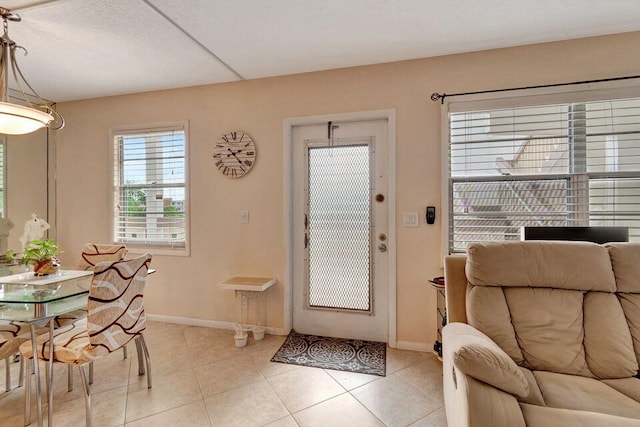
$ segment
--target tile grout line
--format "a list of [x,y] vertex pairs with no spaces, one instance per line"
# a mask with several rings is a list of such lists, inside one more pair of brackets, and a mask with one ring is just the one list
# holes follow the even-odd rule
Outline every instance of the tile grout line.
[[[198,389],[200,393],[200,397],[201,397],[199,401],[201,401],[205,411],[210,426],[213,426],[214,424],[212,417],[207,407],[204,394],[199,380],[197,374],[196,367],[193,366],[193,360],[190,360],[191,364],[190,370],[193,375],[198,386]],[[184,340],[186,347],[190,348],[185,332],[188,328],[183,328],[180,334]]]

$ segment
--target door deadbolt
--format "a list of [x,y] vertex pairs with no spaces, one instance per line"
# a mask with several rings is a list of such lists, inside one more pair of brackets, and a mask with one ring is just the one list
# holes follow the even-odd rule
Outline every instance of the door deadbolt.
[[378,246],[378,250],[381,252],[386,252],[387,250],[387,245],[385,244],[379,244]]

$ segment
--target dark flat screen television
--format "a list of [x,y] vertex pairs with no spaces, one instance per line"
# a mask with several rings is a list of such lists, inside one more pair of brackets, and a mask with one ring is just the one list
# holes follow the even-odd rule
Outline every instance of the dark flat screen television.
[[521,240],[556,240],[579,241],[586,241],[600,244],[612,242],[629,242],[629,236],[628,227],[606,226],[589,226],[581,227],[577,226],[557,227],[522,227],[521,234]]

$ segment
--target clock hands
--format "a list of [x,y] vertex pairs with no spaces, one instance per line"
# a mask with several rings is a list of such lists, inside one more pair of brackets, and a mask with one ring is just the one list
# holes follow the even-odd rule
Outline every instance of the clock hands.
[[234,152],[234,151],[229,148],[226,149],[232,154],[227,154],[227,157],[229,157],[233,155],[234,156],[239,153],[243,151],[243,149],[240,149]]
[[244,172],[245,172],[245,169],[243,168],[243,164],[241,160],[235,155],[243,150],[239,150],[235,152],[228,148],[228,151],[231,153],[226,155],[228,156],[226,157],[233,156],[238,161],[240,165],[240,169]]

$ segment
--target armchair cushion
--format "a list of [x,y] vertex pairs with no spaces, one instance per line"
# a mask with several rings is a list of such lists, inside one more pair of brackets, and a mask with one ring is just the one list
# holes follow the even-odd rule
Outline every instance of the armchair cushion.
[[525,399],[529,394],[529,383],[517,365],[499,346],[483,333],[469,325],[461,323],[451,323],[446,326],[447,331],[445,343],[448,354],[451,354],[454,365],[462,372],[478,380],[491,385],[506,392]]
[[[535,378],[545,400],[546,406],[550,407],[599,413],[631,418],[640,420],[640,403],[627,395],[618,391],[604,382],[596,379],[545,371],[534,371]],[[638,381],[635,377],[629,380]]]
[[614,379],[602,380],[602,382],[606,384],[610,387],[640,403],[640,378],[625,378],[623,379]]
[[575,427],[600,427],[605,426],[628,427],[637,427],[639,422],[635,419],[586,411],[546,407],[521,403],[520,407],[525,418],[527,427],[545,427],[552,426]]

